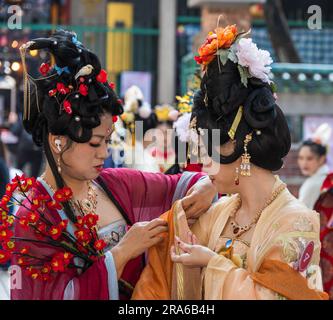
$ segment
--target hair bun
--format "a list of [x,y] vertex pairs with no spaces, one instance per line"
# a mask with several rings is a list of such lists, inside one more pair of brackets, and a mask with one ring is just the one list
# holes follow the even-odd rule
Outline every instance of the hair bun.
[[23,121],[26,131],[32,134],[34,142],[39,145],[43,145],[43,135],[50,133],[57,135],[66,135],[75,142],[81,143],[89,141],[92,135],[92,129],[100,125],[100,116],[106,112],[114,116],[123,113],[122,104],[107,79],[107,72],[101,69],[101,65],[97,56],[79,42],[74,32],[59,30],[47,38],[39,38],[31,40],[25,48],[32,49],[43,49],[52,54],[56,63],[43,77],[35,79],[29,78],[29,89],[25,88],[29,105],[25,107],[28,112]]
[[240,83],[239,82],[237,83],[233,83],[230,88],[229,91],[226,91],[222,93],[213,100],[213,104],[212,105],[215,112],[221,116],[226,116],[233,113],[233,112],[238,110],[239,106],[243,104],[244,99],[247,97],[248,93],[249,90]]
[[270,89],[266,87],[262,87],[251,92],[247,98],[244,104],[244,116],[246,121],[252,128],[259,129],[265,128],[272,124],[276,117],[276,104],[275,99]]

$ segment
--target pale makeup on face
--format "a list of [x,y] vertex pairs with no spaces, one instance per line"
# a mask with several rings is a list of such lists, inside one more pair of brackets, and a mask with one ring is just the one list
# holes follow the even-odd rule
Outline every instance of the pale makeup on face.
[[[68,150],[63,150],[61,165],[61,173],[66,185],[70,187],[75,195],[75,200],[81,200],[87,198],[87,182],[96,179],[103,168],[104,161],[108,156],[108,143],[113,130],[113,123],[111,115],[107,114],[101,117],[101,124],[92,130],[92,137],[87,143],[72,143],[68,146]],[[121,214],[117,208],[100,187],[96,187],[98,202],[97,200],[96,214],[99,215],[99,226],[103,227],[123,218]],[[49,166],[47,166],[45,172],[44,180],[55,189],[57,188],[53,175]],[[55,147],[53,151],[56,162],[60,156]],[[61,137],[63,146],[66,146],[66,137]],[[60,137],[53,136],[51,140]]]
[[[229,187],[234,187],[235,169],[239,163],[240,160],[237,160],[233,163],[229,164],[221,164],[211,159],[211,165],[210,169],[205,170],[208,174],[212,182],[220,193],[229,193]],[[220,154],[224,156],[228,156],[232,154],[235,150],[235,146],[236,140],[230,140],[221,146],[216,147],[217,154]]]
[[298,164],[301,171],[304,176],[311,176],[316,173],[319,168],[325,163],[326,157],[324,156],[321,157],[312,152],[309,146],[303,146],[300,150],[298,156]]
[[[104,162],[108,155],[108,145],[113,129],[112,116],[107,114],[101,117],[101,125],[93,129],[92,138],[86,143],[73,143],[63,155],[63,159],[66,164],[62,163],[62,175],[67,184],[73,189],[76,199],[85,198],[87,190],[85,190],[86,185],[86,181],[96,179],[102,170]],[[96,210],[96,213],[99,217],[99,226],[102,227],[106,226],[122,218],[121,213],[109,199],[105,193],[100,188],[96,188],[98,199]]]
[[112,115],[103,115],[101,118],[101,125],[93,129],[92,137],[88,143],[72,143],[68,150],[63,153],[62,160],[62,171],[63,175],[67,175],[74,178],[75,177],[81,180],[88,180],[95,179],[103,168],[104,161],[108,156],[108,146],[112,132]]

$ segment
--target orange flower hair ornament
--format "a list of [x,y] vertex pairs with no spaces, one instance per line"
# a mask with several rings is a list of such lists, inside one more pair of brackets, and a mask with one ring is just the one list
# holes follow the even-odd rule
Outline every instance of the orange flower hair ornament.
[[215,29],[215,32],[209,32],[208,36],[205,41],[203,45],[198,49],[199,56],[196,56],[195,59],[198,63],[205,66],[209,64],[215,57],[219,49],[225,49],[229,48],[235,40],[237,35],[237,29],[236,25],[232,25],[224,28],[219,28]]
[[203,71],[205,71],[210,62],[212,62],[217,55],[219,62],[224,66],[229,59],[236,64],[240,75],[241,81],[245,87],[247,87],[248,79],[253,77],[271,85],[273,92],[277,91],[273,83],[269,78],[269,74],[271,70],[272,59],[269,52],[265,50],[258,49],[257,45],[253,42],[251,38],[245,38],[251,31],[238,33],[236,25],[230,25],[224,28],[216,28],[214,33],[210,32],[207,37],[205,42],[198,50],[199,55],[195,57],[197,63],[203,65]]

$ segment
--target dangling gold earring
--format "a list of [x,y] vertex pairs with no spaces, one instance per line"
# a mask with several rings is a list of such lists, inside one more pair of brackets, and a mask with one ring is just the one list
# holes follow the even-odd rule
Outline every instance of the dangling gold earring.
[[192,135],[193,130],[195,131],[197,123],[197,118],[196,116],[191,120],[189,128],[190,134],[190,135],[188,143],[187,158],[189,162],[191,158],[191,153],[195,154],[195,149],[192,153],[192,145],[193,147],[192,139]]
[[205,93],[204,102],[206,107],[208,107],[208,99],[207,88],[205,84]]
[[60,156],[57,161],[57,169],[59,174],[61,174],[61,169],[60,160]]
[[247,134],[245,139],[244,142],[244,152],[242,156],[241,157],[241,161],[240,170],[241,168],[240,174],[243,176],[251,176],[251,168],[250,161],[251,157],[247,150],[248,143],[252,140],[252,133],[248,134]]
[[240,168],[236,167],[236,174],[235,181],[235,185],[239,185],[239,169]]

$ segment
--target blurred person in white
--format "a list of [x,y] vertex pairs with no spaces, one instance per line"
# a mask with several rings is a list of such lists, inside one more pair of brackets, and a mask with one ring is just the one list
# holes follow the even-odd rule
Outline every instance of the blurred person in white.
[[173,144],[174,137],[173,124],[178,118],[178,111],[172,106],[168,104],[164,104],[155,106],[154,111],[157,118],[156,130],[153,133],[156,138],[156,143],[150,148],[150,153],[155,160],[159,168],[159,171],[163,173],[167,172],[175,164],[176,156]]
[[326,163],[327,161],[327,157],[328,143],[330,139],[332,130],[326,122],[318,127],[310,139],[304,141],[299,151],[298,158],[298,165],[303,175],[307,177],[307,178],[302,185],[299,191],[299,198],[305,205],[311,209],[313,208],[320,194],[320,189],[324,181],[330,170]]
[[[152,142],[153,138],[153,133],[152,129],[156,128],[157,124],[157,118],[149,103],[145,101],[145,98],[140,88],[134,85],[126,90],[124,98],[124,112],[120,117],[127,129],[125,149],[125,160],[124,167],[135,169],[146,172],[161,172],[155,159],[151,154],[148,148]],[[141,127],[143,132],[136,132],[136,130],[140,130]]]

